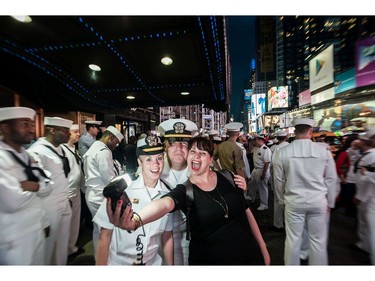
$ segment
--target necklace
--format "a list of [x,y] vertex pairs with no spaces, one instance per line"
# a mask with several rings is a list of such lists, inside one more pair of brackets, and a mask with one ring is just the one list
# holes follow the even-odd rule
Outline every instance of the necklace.
[[225,214],[224,217],[227,219],[229,216],[229,210],[228,206],[226,202],[222,196],[218,188],[215,188],[215,191],[216,189],[220,197],[224,203],[225,204],[225,208],[220,202],[214,198],[207,192],[204,193],[206,194],[215,202],[220,205],[223,210]]

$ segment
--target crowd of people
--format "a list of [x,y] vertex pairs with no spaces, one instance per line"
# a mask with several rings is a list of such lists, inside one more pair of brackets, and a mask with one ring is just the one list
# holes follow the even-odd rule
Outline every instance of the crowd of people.
[[[345,208],[347,215],[355,217],[358,221],[357,235],[359,241],[353,246],[370,254],[371,264],[375,264],[375,130],[360,134],[354,133],[341,136],[334,150],[327,142],[313,140],[313,120],[308,118],[293,119],[294,135],[290,138],[285,130],[279,130],[273,136],[243,134],[242,123],[232,122],[225,125],[225,136],[213,130],[202,136],[194,122],[184,119],[170,119],[158,125],[158,135],[130,136],[126,145],[123,134],[114,126],[102,127],[102,121],[86,121],[86,133],[81,136],[79,125],[61,117],[44,117],[44,135],[30,145],[35,135],[35,111],[25,107],[0,107],[0,265],[66,265],[69,256],[82,250],[76,245],[82,220],[89,220],[93,226],[92,238],[96,265],[271,265],[272,261],[262,234],[250,207],[259,198],[258,212],[269,209],[269,193],[274,195],[272,231],[285,232],[284,265],[298,265],[305,259],[311,265],[328,265],[328,240],[330,212],[333,208]],[[125,203],[123,198],[104,197],[103,190],[111,186],[124,184],[125,175],[130,175],[124,188],[130,202]]]

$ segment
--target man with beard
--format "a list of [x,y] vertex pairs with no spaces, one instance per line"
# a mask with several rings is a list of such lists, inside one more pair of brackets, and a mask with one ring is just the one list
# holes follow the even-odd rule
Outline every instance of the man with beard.
[[42,167],[39,162],[28,154],[23,145],[29,144],[34,137],[35,131],[34,117],[36,112],[32,109],[24,107],[6,107],[0,109],[0,132],[3,138],[0,142],[0,255],[0,264],[5,265],[45,265],[45,237],[48,231],[49,223],[43,205],[41,198],[47,196],[53,191],[49,183],[48,172],[41,169]]

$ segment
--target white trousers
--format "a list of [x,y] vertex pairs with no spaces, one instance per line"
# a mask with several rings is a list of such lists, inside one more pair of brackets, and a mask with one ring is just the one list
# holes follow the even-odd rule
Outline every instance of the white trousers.
[[72,205],[71,207],[72,213],[70,227],[70,233],[68,247],[68,253],[69,255],[74,253],[75,251],[76,243],[79,235],[80,225],[81,202],[81,196],[79,187],[76,192],[76,193],[75,197],[71,198],[70,199]]
[[46,208],[46,212],[48,219],[50,223],[50,234],[46,241],[46,260],[47,264],[56,265],[66,265],[67,261],[68,253],[68,243],[70,231],[70,223],[72,214],[68,198],[63,202],[59,202],[55,200],[50,200],[42,202]]
[[276,193],[274,188],[273,175],[272,170],[270,170],[271,172],[270,180],[271,190],[272,190],[274,195],[273,210],[273,226],[277,227],[278,228],[283,228],[284,226],[284,210],[283,206],[278,203],[279,201]]
[[29,233],[9,243],[0,244],[0,265],[45,265],[45,235],[43,229],[39,229],[39,230]]
[[367,203],[367,208],[366,215],[368,226],[368,233],[369,249],[371,261],[371,265],[375,265],[375,196],[373,196]]
[[357,222],[358,220],[357,231],[358,240],[355,244],[361,249],[367,252],[370,252],[370,250],[369,227],[367,217],[367,209],[368,202],[366,203],[361,202],[357,207]]
[[268,207],[268,183],[270,176],[270,172],[269,170],[267,171],[264,179],[262,180],[260,179],[263,169],[260,169],[254,168],[252,172],[249,189],[249,194],[253,201],[256,197],[257,192],[259,191],[260,203],[261,207],[262,206]]
[[315,207],[310,207],[306,206],[300,207],[291,207],[287,205],[285,207],[285,223],[286,235],[284,255],[284,259],[285,265],[300,265],[300,252],[302,244],[304,228],[306,223],[307,232],[309,244],[309,265],[328,265],[328,256],[327,247],[328,235],[327,212],[327,206]]

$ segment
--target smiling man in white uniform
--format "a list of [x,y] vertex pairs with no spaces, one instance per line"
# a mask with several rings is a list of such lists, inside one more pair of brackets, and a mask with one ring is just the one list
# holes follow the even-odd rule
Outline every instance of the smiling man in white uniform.
[[295,127],[295,131],[296,139],[291,143],[285,147],[279,149],[273,161],[274,183],[280,205],[285,205],[285,218],[286,238],[284,254],[284,259],[285,265],[300,265],[300,254],[302,239],[305,223],[307,224],[310,249],[309,254],[309,265],[328,265],[328,255],[327,251],[328,229],[327,219],[331,208],[335,207],[335,200],[338,193],[338,178],[335,163],[329,149],[321,145],[311,141],[312,134],[313,120],[308,118],[303,118],[299,119],[295,119],[291,122]]
[[[198,130],[197,125],[192,121],[185,119],[170,119],[163,122],[159,125],[159,131],[164,138],[164,145],[166,153],[165,163],[161,178],[171,189],[175,188],[178,184],[183,184],[188,179],[187,156],[188,153],[187,146],[188,141],[192,138],[192,133]],[[189,247],[189,242],[186,238],[186,216],[181,211],[173,213],[174,219],[173,233],[174,243],[174,265],[188,265]]]

